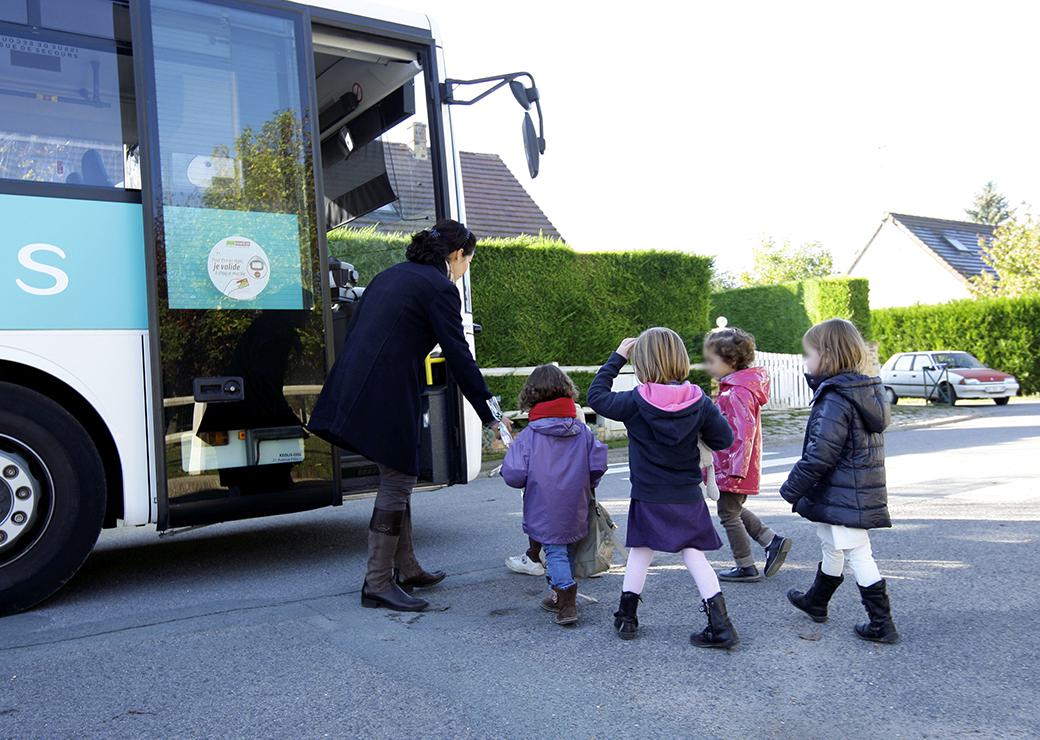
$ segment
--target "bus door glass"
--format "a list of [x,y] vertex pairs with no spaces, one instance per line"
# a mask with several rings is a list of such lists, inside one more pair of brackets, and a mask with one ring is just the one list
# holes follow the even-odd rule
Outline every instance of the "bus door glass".
[[303,430],[326,373],[326,350],[317,237],[305,70],[302,17],[297,13],[187,0],[150,0],[161,203],[156,206],[159,324],[168,490],[168,526],[311,508],[337,501],[330,447]]
[[[333,320],[336,352],[350,352],[349,338],[344,339],[349,316],[365,285],[379,272],[403,260],[409,234],[434,226],[439,211],[448,212],[434,174],[434,158],[442,156],[442,148],[430,140],[427,78],[418,49],[316,25],[312,36],[321,146],[321,171],[329,254],[356,269],[356,284],[334,288]],[[435,483],[452,482],[456,453],[452,428],[458,403],[443,363],[434,359],[426,364],[421,479]],[[343,487],[346,492],[372,487],[377,471],[372,463],[346,451],[341,460]]]

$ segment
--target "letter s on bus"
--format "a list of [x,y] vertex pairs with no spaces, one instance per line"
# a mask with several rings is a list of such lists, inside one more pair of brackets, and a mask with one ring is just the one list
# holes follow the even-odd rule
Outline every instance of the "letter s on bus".
[[43,296],[59,294],[66,290],[69,284],[68,274],[59,268],[54,266],[38,262],[32,257],[36,252],[43,251],[55,254],[62,259],[66,258],[65,252],[59,247],[44,243],[34,243],[22,247],[18,253],[18,261],[24,268],[50,276],[54,282],[52,286],[44,288],[38,288],[27,284],[17,277],[15,281],[18,287],[26,293]]

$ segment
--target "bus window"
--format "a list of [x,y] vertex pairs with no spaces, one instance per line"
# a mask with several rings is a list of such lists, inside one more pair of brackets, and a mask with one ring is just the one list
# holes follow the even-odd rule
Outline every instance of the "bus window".
[[111,0],[5,0],[0,6],[0,69],[0,99],[5,114],[0,121],[0,178],[45,183],[65,183],[106,188],[141,189],[136,157],[137,139],[128,4]]

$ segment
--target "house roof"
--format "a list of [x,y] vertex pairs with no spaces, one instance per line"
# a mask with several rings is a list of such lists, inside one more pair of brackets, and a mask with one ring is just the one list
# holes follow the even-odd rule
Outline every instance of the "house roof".
[[543,235],[559,239],[563,237],[497,154],[460,152],[463,186],[468,226],[478,236],[514,236],[520,234]]
[[[906,232],[949,269],[966,281],[984,272],[993,273],[992,269],[982,261],[979,244],[980,238],[988,242],[993,238],[994,226],[987,224],[893,213],[889,213],[882,224],[889,220]],[[850,272],[873,241],[873,237],[855,257]]]
[[[562,238],[559,232],[498,155],[486,153],[460,152],[463,192],[468,226],[478,238],[515,236],[525,234]],[[434,205],[430,159],[417,157],[409,144],[385,141],[384,147],[387,172],[395,192],[400,198],[395,208],[383,208],[352,221],[350,225],[354,227],[374,226],[379,231],[413,232],[432,225]]]

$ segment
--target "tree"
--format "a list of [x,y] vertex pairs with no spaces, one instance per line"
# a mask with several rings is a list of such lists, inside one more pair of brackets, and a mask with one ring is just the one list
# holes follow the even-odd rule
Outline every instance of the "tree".
[[977,296],[1003,296],[1014,297],[1040,291],[1040,221],[1027,214],[1022,220],[1012,218],[996,228],[992,239],[988,244],[980,240],[980,255],[983,261],[993,272],[986,271],[973,279],[973,290]]
[[762,285],[769,285],[827,276],[833,273],[833,255],[818,242],[810,242],[795,248],[788,242],[779,245],[770,238],[754,250],[752,271],[741,274],[740,281],[743,286]]
[[729,270],[719,269],[713,262],[710,284],[710,288],[713,293],[738,287],[738,282],[736,277]]
[[1008,220],[1012,215],[1008,207],[1007,198],[997,190],[996,185],[993,181],[988,181],[984,185],[982,190],[975,196],[971,207],[964,210],[972,221],[996,226]]

